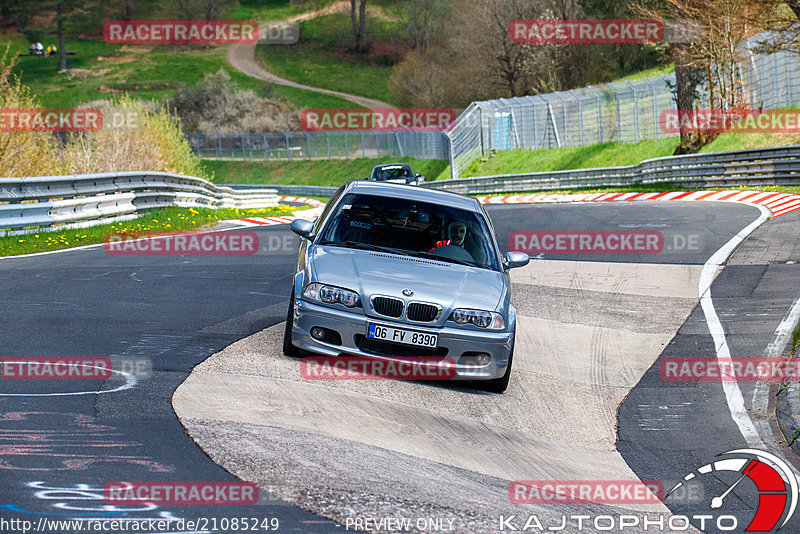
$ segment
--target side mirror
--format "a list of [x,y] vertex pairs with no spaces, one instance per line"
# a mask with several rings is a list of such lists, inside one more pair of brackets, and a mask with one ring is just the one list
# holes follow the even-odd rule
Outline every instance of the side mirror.
[[518,252],[511,251],[506,254],[506,258],[504,262],[504,267],[507,269],[522,267],[526,266],[529,262],[530,258],[527,254]]
[[296,234],[305,239],[311,240],[313,237],[314,223],[310,221],[302,219],[296,219],[290,223],[290,229]]

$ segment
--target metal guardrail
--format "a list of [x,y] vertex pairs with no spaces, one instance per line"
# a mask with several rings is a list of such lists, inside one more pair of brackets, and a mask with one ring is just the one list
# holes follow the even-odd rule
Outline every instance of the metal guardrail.
[[696,188],[713,187],[783,185],[800,185],[800,145],[655,158],[643,161],[636,165],[615,167],[595,168],[462,178],[425,182],[423,186],[465,194],[487,194],[544,190],[587,188],[609,186],[649,185],[663,183],[677,183]]
[[138,212],[146,209],[170,206],[220,208],[258,208],[278,205],[278,197],[274,189],[235,189],[216,185],[201,178],[160,172],[112,172],[95,174],[39,177],[0,178],[0,230],[25,231],[29,229],[84,227],[135,217]]
[[[516,149],[533,150],[545,148],[585,146],[610,142],[636,142],[649,139],[661,139],[677,135],[662,123],[662,112],[677,110],[674,96],[675,76],[670,74],[543,94],[472,102],[449,130],[451,177],[458,179],[471,162],[493,150],[507,150]],[[737,45],[738,64],[731,72],[743,103],[753,110],[778,109],[796,105],[800,87],[800,55],[786,50],[770,54],[760,54],[753,52],[759,43],[773,40],[774,36],[765,31]],[[700,88],[698,107],[705,110],[712,107],[707,88]]]

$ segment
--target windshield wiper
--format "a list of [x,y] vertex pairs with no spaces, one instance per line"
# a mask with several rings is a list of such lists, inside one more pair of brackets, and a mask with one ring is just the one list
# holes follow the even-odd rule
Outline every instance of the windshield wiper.
[[339,246],[349,248],[370,250],[398,254],[398,253],[402,254],[404,252],[399,252],[395,249],[392,249],[388,247],[383,247],[367,243],[351,241],[321,241],[319,245],[326,245]]

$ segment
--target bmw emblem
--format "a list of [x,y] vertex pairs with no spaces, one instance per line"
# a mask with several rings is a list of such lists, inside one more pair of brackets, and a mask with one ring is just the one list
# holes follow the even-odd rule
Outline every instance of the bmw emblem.
[[413,295],[414,291],[408,288],[406,288],[402,290],[403,295],[404,295],[409,297]]

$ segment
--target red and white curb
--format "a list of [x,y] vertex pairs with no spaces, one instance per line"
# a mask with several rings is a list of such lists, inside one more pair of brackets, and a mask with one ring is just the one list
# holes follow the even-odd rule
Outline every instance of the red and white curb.
[[[718,191],[700,191],[674,191],[670,192],[618,193],[549,194],[545,193],[522,195],[501,195],[477,197],[482,204],[566,203],[575,202],[612,202],[635,201],[711,201],[738,202],[754,205],[761,205],[769,209],[774,218],[800,209],[800,195],[779,192],[726,190]],[[318,200],[304,197],[280,196],[281,201],[304,203],[313,206],[313,209],[299,211],[291,216],[261,217],[244,218],[234,221],[245,227],[287,224],[298,218],[312,220],[318,216],[325,204]]]
[[601,193],[504,195],[477,197],[482,204],[514,204],[537,203],[646,201],[715,201],[738,202],[755,205],[761,205],[767,207],[775,217],[800,209],[800,195],[776,192],[756,191],[722,190],[724,191],[685,191],[634,193]]
[[266,226],[288,224],[298,218],[303,219],[312,220],[319,216],[325,204],[319,200],[305,197],[285,196],[281,196],[278,201],[301,203],[313,206],[313,208],[308,210],[300,210],[289,216],[261,217],[244,218],[231,221],[237,223],[242,227]]

